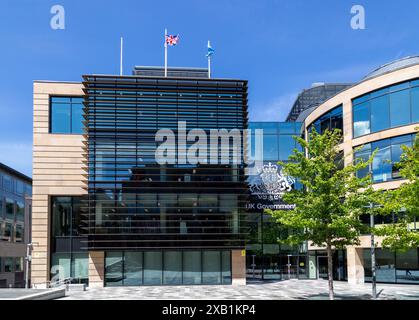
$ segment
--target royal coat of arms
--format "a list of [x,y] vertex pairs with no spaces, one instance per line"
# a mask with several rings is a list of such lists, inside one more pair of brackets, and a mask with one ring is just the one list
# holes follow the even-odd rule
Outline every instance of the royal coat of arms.
[[271,163],[269,163],[258,170],[258,174],[252,180],[250,184],[250,190],[253,195],[257,195],[259,199],[270,200],[277,200],[281,199],[284,193],[292,190],[292,187],[295,182],[295,179],[282,173],[282,168],[278,173],[278,166]]

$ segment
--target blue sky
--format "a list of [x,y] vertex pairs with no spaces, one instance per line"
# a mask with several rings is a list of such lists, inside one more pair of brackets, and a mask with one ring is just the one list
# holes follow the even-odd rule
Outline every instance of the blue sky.
[[[251,120],[284,120],[298,92],[316,82],[352,82],[360,79],[371,70],[382,64],[404,56],[419,54],[419,2],[410,0],[356,0],[321,0],[317,1],[289,0],[214,0],[210,1],[196,0],[147,1],[131,0],[1,0],[0,5],[0,103],[0,161],[31,176],[32,120],[32,80],[64,80],[79,81],[84,73],[115,74],[119,72],[119,37],[123,34],[125,42],[124,67],[128,74],[134,65],[162,65],[164,61],[163,48],[163,28],[181,36],[180,45],[169,50],[169,66],[183,66],[206,67],[206,44],[209,39],[216,50],[212,64],[214,77],[242,78],[249,80],[249,107]],[[366,30],[354,30],[350,28],[351,7],[356,4],[364,5],[366,12]],[[65,30],[51,30],[50,25],[50,9],[55,3],[65,7]]]

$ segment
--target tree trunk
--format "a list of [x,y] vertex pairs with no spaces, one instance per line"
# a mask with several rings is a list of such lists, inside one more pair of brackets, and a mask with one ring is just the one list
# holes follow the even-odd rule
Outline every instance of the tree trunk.
[[329,298],[330,300],[334,300],[334,296],[333,277],[333,258],[332,249],[331,245],[327,244],[326,248],[327,250],[328,270],[328,278],[329,294]]

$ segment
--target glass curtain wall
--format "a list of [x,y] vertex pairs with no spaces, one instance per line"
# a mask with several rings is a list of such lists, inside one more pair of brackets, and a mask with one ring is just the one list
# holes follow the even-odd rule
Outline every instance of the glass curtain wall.
[[160,250],[162,251],[112,251],[106,252],[105,263],[105,286],[128,286],[151,285],[187,285],[210,284],[231,284],[231,251],[226,250],[180,251],[173,250],[169,251]]
[[396,127],[417,123],[419,122],[419,80],[413,80],[380,89],[352,100],[353,110],[353,134],[355,138],[365,135]]

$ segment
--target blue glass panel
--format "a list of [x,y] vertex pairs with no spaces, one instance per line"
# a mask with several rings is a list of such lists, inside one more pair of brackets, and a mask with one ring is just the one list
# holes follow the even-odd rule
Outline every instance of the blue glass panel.
[[375,150],[378,148],[378,151],[373,161],[373,178],[374,182],[385,182],[391,180],[392,174],[391,153],[390,140],[384,140],[382,141],[376,142],[372,144],[372,149]]
[[385,88],[375,91],[370,94],[370,99],[375,98],[383,95],[389,93],[389,91],[390,91],[388,87],[386,88]]
[[72,109],[71,126],[72,124],[71,132],[74,134],[83,134],[83,127],[84,127],[83,123],[82,123],[84,119],[83,116],[83,105],[79,104],[72,104]]
[[369,103],[364,103],[353,107],[354,131],[354,137],[357,137],[371,133],[370,132],[370,116]]
[[54,103],[67,103],[67,104],[71,103],[71,98],[69,97],[51,97],[51,102]]
[[419,78],[418,80],[414,80],[410,82],[411,87],[414,87],[419,86]]
[[407,89],[403,91],[397,92],[390,95],[390,113],[391,127],[395,127],[405,125],[410,122],[410,93]]
[[389,128],[390,124],[389,113],[389,99],[388,95],[387,95],[374,99],[372,99],[370,103],[371,113],[371,132],[375,132],[383,130]]
[[291,122],[281,122],[283,123],[279,123],[279,133],[282,134],[292,134],[296,132],[295,125],[295,123]]
[[277,138],[279,138],[279,158],[276,160],[288,160],[289,156],[293,153],[293,149],[295,148],[295,141],[292,137],[291,135],[281,135]]
[[415,88],[414,87],[411,91],[411,105],[412,119],[412,123],[414,123],[419,122],[419,87]]
[[406,83],[403,83],[391,86],[390,88],[390,92],[393,92],[409,88],[410,85],[409,82],[404,82]]
[[71,133],[70,121],[71,113],[71,105],[69,104],[63,104],[53,103],[51,106],[51,133]]
[[370,99],[370,94],[366,94],[366,95],[361,96],[357,98],[353,99],[352,103],[354,104],[352,105],[356,105],[367,101]]
[[263,138],[263,148],[264,152],[263,154],[264,160],[278,160],[278,136],[276,135],[267,135],[265,134]]
[[263,133],[266,134],[277,134],[278,132],[278,123],[276,122],[259,122],[259,129],[263,129]]

